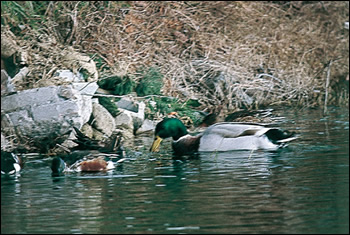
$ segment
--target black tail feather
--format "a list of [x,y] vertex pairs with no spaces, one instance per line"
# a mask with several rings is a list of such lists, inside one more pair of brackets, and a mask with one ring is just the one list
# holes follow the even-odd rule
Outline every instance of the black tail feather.
[[[274,128],[269,130],[264,134],[275,144],[279,144],[281,143],[290,141],[296,138],[292,138],[295,137],[295,133],[288,131],[283,130]],[[285,140],[287,141],[282,141]],[[291,140],[288,140],[289,139]]]
[[104,153],[116,153],[122,155],[123,151],[121,140],[122,139],[120,133],[115,133],[108,139],[104,141],[100,141],[92,139],[83,134],[78,128],[74,127],[77,139],[76,139],[72,141],[78,144],[78,146],[74,147],[74,150],[97,150]]

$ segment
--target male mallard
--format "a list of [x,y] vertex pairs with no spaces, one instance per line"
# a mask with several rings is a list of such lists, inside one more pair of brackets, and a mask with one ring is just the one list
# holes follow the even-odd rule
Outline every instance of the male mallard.
[[172,146],[176,155],[181,155],[190,154],[196,152],[227,151],[236,150],[249,150],[262,149],[275,150],[290,141],[296,138],[293,133],[276,128],[266,126],[266,125],[251,123],[243,123],[227,122],[217,123],[209,127],[201,134],[194,136],[189,135],[187,129],[181,121],[175,118],[166,118],[158,123],[155,130],[155,138],[151,147],[150,151],[154,152],[158,151],[161,141],[166,138],[171,137],[173,138]]
[[14,153],[1,150],[1,174],[12,174],[16,173],[20,171],[22,167],[22,162],[20,158],[15,154]]

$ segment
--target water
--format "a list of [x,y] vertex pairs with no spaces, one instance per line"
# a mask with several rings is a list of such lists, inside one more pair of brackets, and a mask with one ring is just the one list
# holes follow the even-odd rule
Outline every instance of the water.
[[276,152],[256,151],[240,151],[212,154],[203,154],[196,158],[175,159],[169,154],[170,142],[162,143],[163,151],[156,154],[150,154],[148,150],[153,137],[138,138],[128,152],[127,161],[110,173],[86,174],[70,174],[60,178],[50,178],[49,159],[35,158],[28,159],[25,168],[18,178],[1,178],[1,233],[186,233],[349,233],[349,109],[332,108],[328,115],[324,117],[321,110],[286,110],[281,112],[286,118],[281,124],[283,128],[299,132],[302,137],[285,148]]

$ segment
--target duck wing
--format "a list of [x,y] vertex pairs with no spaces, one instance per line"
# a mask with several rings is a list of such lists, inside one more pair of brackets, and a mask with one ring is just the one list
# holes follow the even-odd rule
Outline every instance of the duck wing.
[[254,120],[264,120],[264,118],[266,118],[272,115],[272,113],[273,109],[267,109],[263,110],[250,110],[252,111],[247,110],[243,110],[237,111],[228,115],[225,119],[225,122],[235,122],[249,119]]
[[223,123],[218,123],[211,126],[205,131],[204,131],[203,135],[207,135],[212,134],[221,136],[224,138],[236,138],[244,136],[260,136],[264,134],[270,129],[266,125],[250,123],[250,124],[243,123],[225,122],[221,122]]
[[73,149],[75,150],[96,150],[102,147],[99,141],[95,140],[92,139],[83,134],[78,128],[74,127],[73,127],[75,131],[75,137],[76,135],[77,139],[71,140],[79,145]]
[[274,150],[288,142],[295,139],[294,134],[290,132],[282,130],[278,128],[272,128],[265,125],[258,124],[226,123],[218,123],[208,128],[203,134],[200,141],[199,151],[220,151],[243,150],[265,149],[269,149]]
[[83,134],[78,128],[74,127],[76,139],[72,141],[78,144],[73,150],[97,150],[103,153],[117,153],[121,158],[123,155],[124,150],[123,148],[121,140],[122,140],[121,135],[120,133],[113,133],[112,136],[104,141],[100,141],[92,139]]

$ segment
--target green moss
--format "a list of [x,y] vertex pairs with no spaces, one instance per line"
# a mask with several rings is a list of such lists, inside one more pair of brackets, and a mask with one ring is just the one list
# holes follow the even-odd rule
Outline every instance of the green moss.
[[135,83],[130,77],[126,75],[127,76],[112,76],[99,81],[98,80],[98,85],[102,88],[110,91],[115,95],[123,95],[128,94],[133,91],[134,87],[135,87]]
[[159,71],[157,68],[152,67],[147,70],[141,69],[138,73],[140,76],[139,83],[136,88],[135,90],[138,95],[138,96],[157,95],[161,95],[161,89],[163,85],[163,76]]
[[98,99],[100,104],[107,109],[112,116],[115,117],[119,114],[120,111],[119,111],[117,106],[114,101],[115,101],[114,98],[104,97],[99,97]]
[[153,118],[152,114],[154,114],[158,112],[164,115],[166,115],[171,112],[177,112],[180,117],[184,117],[185,116],[190,117],[193,122],[194,126],[197,126],[202,119],[202,115],[199,115],[198,111],[192,108],[195,106],[189,105],[192,103],[197,104],[197,102],[190,100],[186,102],[185,103],[180,101],[176,98],[168,97],[152,97],[152,100],[156,102],[156,107],[149,105],[148,106],[151,112],[151,113],[145,116],[148,118]]

